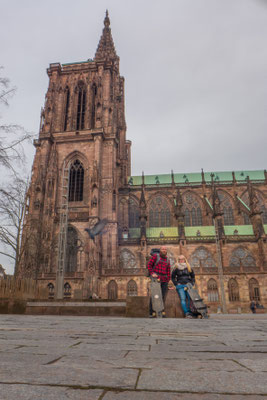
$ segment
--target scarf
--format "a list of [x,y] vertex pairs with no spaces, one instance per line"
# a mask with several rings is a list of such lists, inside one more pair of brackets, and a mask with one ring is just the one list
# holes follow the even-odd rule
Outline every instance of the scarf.
[[181,270],[185,270],[183,269],[187,268],[187,264],[185,263],[178,263],[178,269]]
[[192,271],[192,269],[190,265],[186,259],[185,263],[179,263],[178,261],[177,266],[177,267],[179,270],[183,270],[187,267],[189,272],[191,273]]

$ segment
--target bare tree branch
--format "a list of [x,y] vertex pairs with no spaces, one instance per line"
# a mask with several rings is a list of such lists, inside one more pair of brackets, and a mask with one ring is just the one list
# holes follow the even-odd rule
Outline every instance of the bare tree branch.
[[0,255],[1,254],[13,259],[14,260],[16,260],[16,258],[12,255],[8,253],[0,251]]
[[[24,128],[19,125],[13,124],[0,124],[0,165],[16,173],[14,166],[14,162],[23,162],[25,159],[23,145],[26,141],[30,141],[33,137],[33,135],[25,131]],[[0,76],[0,105],[9,106],[9,99],[15,94],[16,88],[14,87],[10,87],[10,82],[8,78]],[[0,67],[0,75],[3,68],[4,67]]]
[[8,183],[8,190],[4,188],[0,188],[0,242],[4,248],[0,253],[9,257],[15,261],[15,271],[16,271],[20,262],[23,253],[21,252],[22,242],[22,231],[26,209],[26,199],[27,185],[25,180],[14,177],[12,181]]

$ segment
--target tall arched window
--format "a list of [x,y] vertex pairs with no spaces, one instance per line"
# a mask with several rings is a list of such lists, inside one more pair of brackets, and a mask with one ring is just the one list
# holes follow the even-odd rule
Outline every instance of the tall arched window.
[[135,281],[134,280],[130,280],[127,285],[127,296],[137,296],[138,294],[137,285]]
[[191,256],[190,261],[192,265],[193,268],[206,267],[216,268],[216,264],[211,254],[205,247],[201,246],[195,250]]
[[70,91],[68,87],[66,87],[65,92],[65,101],[64,118],[64,131],[66,131],[68,126],[69,111],[70,97]]
[[217,283],[214,279],[210,279],[207,284],[208,300],[210,302],[217,302],[219,301],[219,297]]
[[84,174],[84,169],[82,164],[79,160],[75,160],[71,165],[70,167],[69,176],[69,201],[82,201],[83,199]]
[[256,266],[256,262],[254,258],[248,250],[242,247],[239,247],[232,252],[229,264],[230,267],[241,267],[239,266],[248,267],[254,267]]
[[228,282],[229,302],[234,302],[239,301],[239,287],[237,282],[236,279],[232,278],[228,281]]
[[184,206],[183,206],[185,217],[185,226],[202,226],[202,214],[201,207],[198,201],[198,198],[193,193],[189,192],[190,193],[186,193],[183,197],[183,202]]
[[122,233],[124,229],[124,228],[128,228],[128,202],[125,198],[121,198],[123,199],[120,199],[118,207],[118,233],[120,238],[122,237]]
[[77,232],[73,227],[69,226],[68,229],[67,234],[67,238],[66,259],[66,272],[75,272],[77,268],[77,264],[78,244],[78,237]]
[[234,220],[234,216],[232,204],[230,196],[225,193],[224,191],[218,190],[218,194],[221,204],[221,210],[223,211],[224,225],[233,225],[235,224]]
[[130,198],[129,201],[129,228],[139,228],[140,226],[140,222],[139,217],[140,213],[139,211],[139,207],[137,203],[134,199]]
[[118,297],[118,291],[117,282],[116,284],[115,280],[111,280],[108,285],[108,299],[112,300],[116,300]]
[[258,281],[254,278],[251,278],[249,281],[249,294],[251,302],[252,300],[256,301],[260,301],[260,292],[259,285]]
[[96,100],[97,90],[96,84],[94,84],[92,85],[91,94],[91,129],[94,129],[95,127],[96,110],[94,109],[96,108],[95,104]]
[[117,191],[113,190],[112,197],[112,211],[116,211],[116,192]]
[[84,129],[85,112],[86,102],[86,90],[85,86],[83,82],[80,82],[78,86],[78,92],[77,111],[76,126],[76,130],[80,130]]
[[171,226],[171,216],[170,211],[167,200],[162,196],[157,196],[151,201],[149,209],[149,226],[152,227],[167,227]]

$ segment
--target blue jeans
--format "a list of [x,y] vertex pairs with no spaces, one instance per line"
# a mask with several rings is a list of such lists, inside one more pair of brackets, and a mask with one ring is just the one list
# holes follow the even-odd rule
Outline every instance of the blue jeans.
[[186,286],[187,285],[179,284],[176,287],[176,289],[181,301],[181,305],[184,313],[186,315],[190,313],[190,307],[189,309],[190,302],[190,298],[188,293],[186,289],[185,291],[184,289]]

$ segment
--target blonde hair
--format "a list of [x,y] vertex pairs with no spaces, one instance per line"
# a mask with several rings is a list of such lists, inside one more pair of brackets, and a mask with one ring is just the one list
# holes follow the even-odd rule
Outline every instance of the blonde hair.
[[192,269],[190,265],[185,256],[181,254],[181,255],[178,256],[178,263],[180,258],[184,258],[185,260],[185,262],[187,266],[189,272],[191,273],[192,271]]

